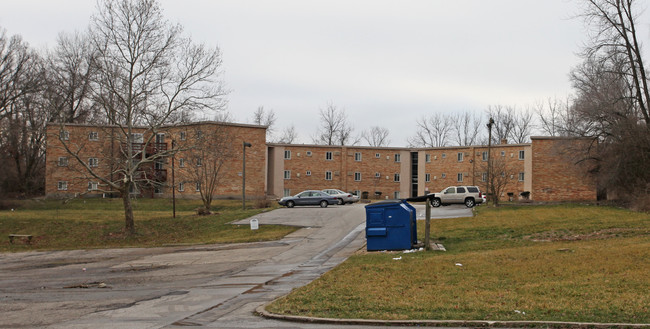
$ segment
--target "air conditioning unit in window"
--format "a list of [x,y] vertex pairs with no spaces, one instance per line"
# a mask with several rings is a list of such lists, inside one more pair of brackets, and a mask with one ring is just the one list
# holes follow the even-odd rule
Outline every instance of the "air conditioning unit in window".
[[301,153],[300,155],[300,152],[297,152],[296,156],[297,154],[297,157],[300,157]]
[[352,176],[353,174],[353,172],[347,172],[348,177],[349,176]]

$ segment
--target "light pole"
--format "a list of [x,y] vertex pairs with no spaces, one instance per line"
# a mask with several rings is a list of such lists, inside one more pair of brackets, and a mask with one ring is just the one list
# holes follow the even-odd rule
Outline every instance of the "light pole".
[[175,169],[174,165],[175,161],[175,155],[174,151],[175,145],[175,140],[172,140],[171,144],[172,152],[172,180],[172,190],[173,210],[173,218],[176,218],[176,207],[175,188]]
[[244,141],[243,144],[243,161],[242,180],[242,209],[245,210],[245,177],[246,157],[246,147],[250,147],[253,145]]
[[491,133],[492,127],[495,123],[492,117],[491,119],[490,117],[489,122],[487,125],[489,133],[488,145],[487,174],[487,188],[486,186],[487,191],[486,192],[489,197],[492,197],[490,193],[490,187],[491,183],[490,179],[491,161]]

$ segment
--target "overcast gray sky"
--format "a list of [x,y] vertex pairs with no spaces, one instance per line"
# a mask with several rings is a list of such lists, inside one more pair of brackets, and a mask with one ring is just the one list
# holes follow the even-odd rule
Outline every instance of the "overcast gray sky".
[[[550,97],[567,97],[571,91],[567,73],[580,61],[576,55],[586,38],[582,20],[572,18],[580,11],[576,1],[558,0],[523,0],[397,1],[363,0],[329,1],[162,0],[165,17],[181,24],[196,41],[219,46],[223,53],[224,80],[231,91],[229,97],[229,110],[238,122],[250,122],[254,110],[259,106],[276,111],[278,131],[291,124],[295,125],[301,143],[309,143],[318,126],[318,111],[330,102],[345,109],[357,134],[373,125],[390,129],[391,146],[406,146],[417,118],[437,112],[450,113],[468,111],[483,113],[489,105],[515,105],[521,108]],[[19,34],[35,48],[53,47],[59,31],[85,30],[90,16],[95,10],[95,2],[90,0],[1,0],[0,25],[10,34]],[[650,30],[647,19],[641,19],[641,40],[648,40]]]

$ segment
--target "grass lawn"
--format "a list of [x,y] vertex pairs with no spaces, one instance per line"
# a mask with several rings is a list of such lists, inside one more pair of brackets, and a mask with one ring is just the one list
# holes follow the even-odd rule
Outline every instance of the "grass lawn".
[[[124,213],[121,199],[75,199],[65,204],[59,200],[31,200],[15,202],[18,206],[15,211],[7,210],[0,211],[0,251],[14,251],[127,247],[149,247],[173,244],[197,244],[247,242],[279,239],[297,228],[277,225],[260,225],[259,230],[251,231],[249,225],[232,225],[227,223],[248,217],[270,209],[252,209],[242,210],[241,201],[221,200],[213,201],[213,216],[196,216],[194,209],[202,205],[200,200],[177,200],[176,218],[172,218],[172,201],[168,199],[138,199],[133,201],[136,234],[132,236],[125,235],[123,231],[124,223]],[[34,236],[31,246],[19,240],[10,245],[8,234],[26,234]]]
[[[444,244],[448,251],[407,253],[377,252],[360,252],[312,283],[271,304],[266,310],[278,313],[321,317],[375,319],[490,320],[571,321],[597,322],[650,323],[650,215],[615,208],[580,205],[556,205],[558,206],[479,207],[474,218],[432,220],[431,234],[435,240]],[[418,223],[418,234],[423,237],[424,223]]]

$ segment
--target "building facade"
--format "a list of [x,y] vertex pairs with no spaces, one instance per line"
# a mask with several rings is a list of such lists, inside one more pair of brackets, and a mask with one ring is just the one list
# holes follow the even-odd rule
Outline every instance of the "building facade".
[[[493,172],[503,184],[500,199],[525,197],[542,201],[596,200],[596,185],[570,157],[570,149],[581,146],[582,140],[547,137],[532,137],[529,144],[496,144],[488,150],[488,146],[418,148],[306,145],[265,143],[266,127],[253,125],[207,122],[199,122],[185,125],[165,127],[154,133],[142,128],[136,129],[133,148],[148,155],[159,153],[160,157],[150,163],[143,164],[139,175],[149,179],[134,194],[150,197],[170,197],[173,189],[177,197],[198,198],[202,187],[200,172],[212,166],[219,169],[219,181],[213,195],[220,198],[241,198],[242,190],[244,142],[252,144],[246,150],[246,196],[260,198],[277,198],[309,189],[336,188],[372,199],[406,198],[440,191],[450,185],[476,185],[486,192],[488,151],[492,160]],[[113,181],[120,180],[115,164],[124,161],[123,151],[125,147],[115,130],[119,128],[69,124],[48,126],[46,168],[46,195],[53,197],[73,194],[106,195],[107,189],[89,171]]]

